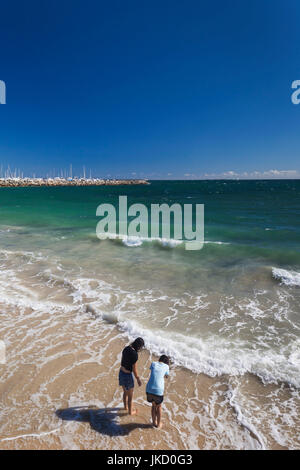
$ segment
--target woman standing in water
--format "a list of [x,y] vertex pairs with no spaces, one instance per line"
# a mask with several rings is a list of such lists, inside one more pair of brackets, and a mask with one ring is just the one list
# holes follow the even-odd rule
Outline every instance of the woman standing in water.
[[161,407],[164,397],[164,378],[169,376],[169,359],[166,355],[162,355],[157,362],[152,362],[150,367],[151,373],[150,378],[148,382],[146,387],[147,401],[152,403],[152,410],[151,412],[153,425],[158,428],[162,428],[161,417]]
[[123,398],[124,406],[125,410],[128,410],[129,414],[133,415],[137,413],[137,410],[132,407],[133,392],[134,388],[134,384],[133,373],[135,377],[139,386],[141,386],[141,381],[138,375],[137,369],[138,353],[144,346],[144,340],[139,337],[133,343],[123,349],[122,353],[121,366],[119,374],[119,385],[123,387]]

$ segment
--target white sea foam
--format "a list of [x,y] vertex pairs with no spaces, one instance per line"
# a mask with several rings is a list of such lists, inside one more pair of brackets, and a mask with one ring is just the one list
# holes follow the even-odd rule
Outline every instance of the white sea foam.
[[[130,236],[111,233],[106,233],[106,238],[112,241],[121,241],[125,246],[130,247],[137,247],[142,245],[145,243],[151,243],[160,245],[166,247],[171,248],[175,248],[184,244],[187,240],[181,240],[169,238],[153,237],[146,237]],[[227,245],[231,243],[220,241],[214,241],[206,240],[203,244]]]
[[144,338],[146,346],[149,350],[158,355],[163,354],[169,355],[177,365],[185,367],[196,373],[204,373],[213,377],[229,374],[234,376],[243,375],[248,372],[258,376],[265,383],[273,383],[284,382],[300,388],[299,345],[293,342],[287,347],[278,352],[270,349],[252,349],[243,341],[227,339],[212,335],[208,338],[202,339],[196,337],[173,332],[148,330],[135,321],[124,321],[120,320],[117,325],[131,339],[140,336]]
[[125,245],[129,247],[135,247],[140,246],[144,243],[157,243],[163,246],[171,247],[172,248],[182,244],[185,241],[165,238],[153,237],[144,237],[130,236],[111,233],[106,233],[107,239],[121,241]]
[[289,286],[300,286],[300,273],[294,271],[290,271],[283,269],[273,267],[272,270],[272,274],[274,278],[280,280],[282,284]]
[[[276,338],[276,330],[257,336],[258,342],[241,341],[233,332],[237,325],[230,323],[234,317],[242,318],[246,321],[260,321],[267,315],[256,297],[241,303],[241,310],[236,310],[229,304],[224,306],[219,319],[214,321],[223,322],[214,333],[212,329],[206,335],[194,329],[193,320],[199,321],[199,312],[205,312],[209,305],[208,299],[200,296],[189,297],[188,303],[182,296],[178,299],[162,295],[157,292],[145,291],[131,292],[99,279],[83,278],[70,279],[66,273],[53,274],[50,269],[41,270],[40,286],[46,285],[56,293],[58,289],[63,290],[70,299],[69,303],[58,302],[55,297],[43,299],[38,297],[33,290],[23,286],[13,270],[6,269],[0,278],[0,290],[2,302],[17,307],[22,311],[29,307],[34,311],[40,311],[49,313],[62,312],[84,312],[90,314],[95,318],[115,325],[130,338],[138,336],[144,337],[148,349],[157,354],[164,353],[172,357],[175,363],[198,373],[202,372],[212,376],[219,376],[223,374],[242,375],[249,372],[258,376],[265,382],[286,382],[300,387],[299,344],[291,337],[287,347],[275,341],[274,346],[268,346],[268,334]],[[150,311],[156,316],[155,302],[166,302],[165,318],[158,317],[162,327],[153,327],[155,320],[149,322]],[[189,328],[180,330],[176,325],[180,315],[184,315],[184,320]],[[40,254],[35,260],[30,253],[26,253],[26,264],[30,260],[38,263],[44,259]],[[228,327],[226,335],[219,334],[224,324]],[[286,315],[282,312],[280,319],[284,320]],[[269,308],[269,318],[273,313]],[[15,257],[11,252],[6,253]],[[154,309],[150,310],[152,304]]]
[[[73,307],[91,314],[96,318],[102,319],[109,324],[114,324],[131,339],[137,336],[142,336],[145,340],[147,348],[152,352],[158,354],[164,353],[170,356],[177,365],[187,368],[197,373],[204,373],[211,376],[219,376],[225,374],[237,376],[249,372],[258,376],[266,383],[286,382],[300,387],[299,371],[300,367],[299,359],[300,355],[299,344],[293,340],[286,346],[274,343],[275,348],[268,346],[269,331],[260,337],[258,344],[251,344],[247,341],[243,341],[232,335],[232,326],[228,325],[229,336],[223,336],[211,332],[208,337],[185,331],[180,332],[172,330],[171,323],[177,320],[180,308],[182,312],[205,311],[210,306],[206,296],[200,296],[177,299],[164,296],[159,296],[157,292],[148,291],[134,292],[124,290],[105,281],[86,278],[69,279],[65,278],[63,282],[73,300]],[[170,315],[165,315],[165,328],[155,329],[148,324],[149,307],[157,301],[164,302],[169,306]],[[273,314],[271,309],[266,313],[260,305],[257,296],[252,299],[244,300],[239,307],[243,314],[245,319],[249,318],[260,322],[265,316]],[[49,312],[62,307],[52,302],[39,302],[35,299],[25,300],[23,296],[21,304],[35,308],[43,308]],[[224,304],[220,312],[220,317],[219,321],[225,323],[241,313]],[[60,279],[48,273],[49,278],[56,281]],[[229,309],[229,315],[223,312],[224,308]],[[190,314],[186,322],[193,322]]]
[[252,423],[247,420],[243,413],[241,408],[236,399],[236,390],[234,389],[230,386],[227,393],[229,400],[230,405],[232,406],[236,413],[237,419],[238,422],[251,433],[253,434],[258,441],[262,450],[266,450],[266,446],[263,438]]

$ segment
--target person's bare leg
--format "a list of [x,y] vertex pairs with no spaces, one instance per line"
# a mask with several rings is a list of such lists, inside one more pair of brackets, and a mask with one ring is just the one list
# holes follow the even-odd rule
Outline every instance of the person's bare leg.
[[156,422],[157,428],[162,428],[161,415],[161,405],[156,405]]
[[127,400],[128,398],[127,392],[124,386],[123,387],[123,397],[124,409],[127,410],[128,410]]
[[137,414],[137,409],[133,409],[133,393],[134,389],[133,388],[127,391],[128,401],[128,407],[129,413],[130,415],[134,415]]
[[155,427],[156,425],[156,406],[154,402],[152,402],[152,410],[151,408],[152,422]]

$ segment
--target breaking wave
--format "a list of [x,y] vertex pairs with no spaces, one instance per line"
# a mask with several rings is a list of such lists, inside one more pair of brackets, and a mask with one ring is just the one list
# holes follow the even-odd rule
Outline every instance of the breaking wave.
[[274,278],[282,282],[280,283],[289,286],[300,286],[300,273],[293,271],[289,271],[284,269],[276,268],[272,268],[272,274]]

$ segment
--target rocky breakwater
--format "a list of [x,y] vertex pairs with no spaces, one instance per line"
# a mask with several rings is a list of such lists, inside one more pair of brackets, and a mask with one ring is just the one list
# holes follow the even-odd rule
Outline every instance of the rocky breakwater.
[[0,178],[0,187],[29,187],[52,186],[91,186],[114,185],[131,185],[150,184],[147,180],[140,179],[120,180],[116,180],[112,179],[110,180],[95,178],[65,178],[57,177],[55,178]]

